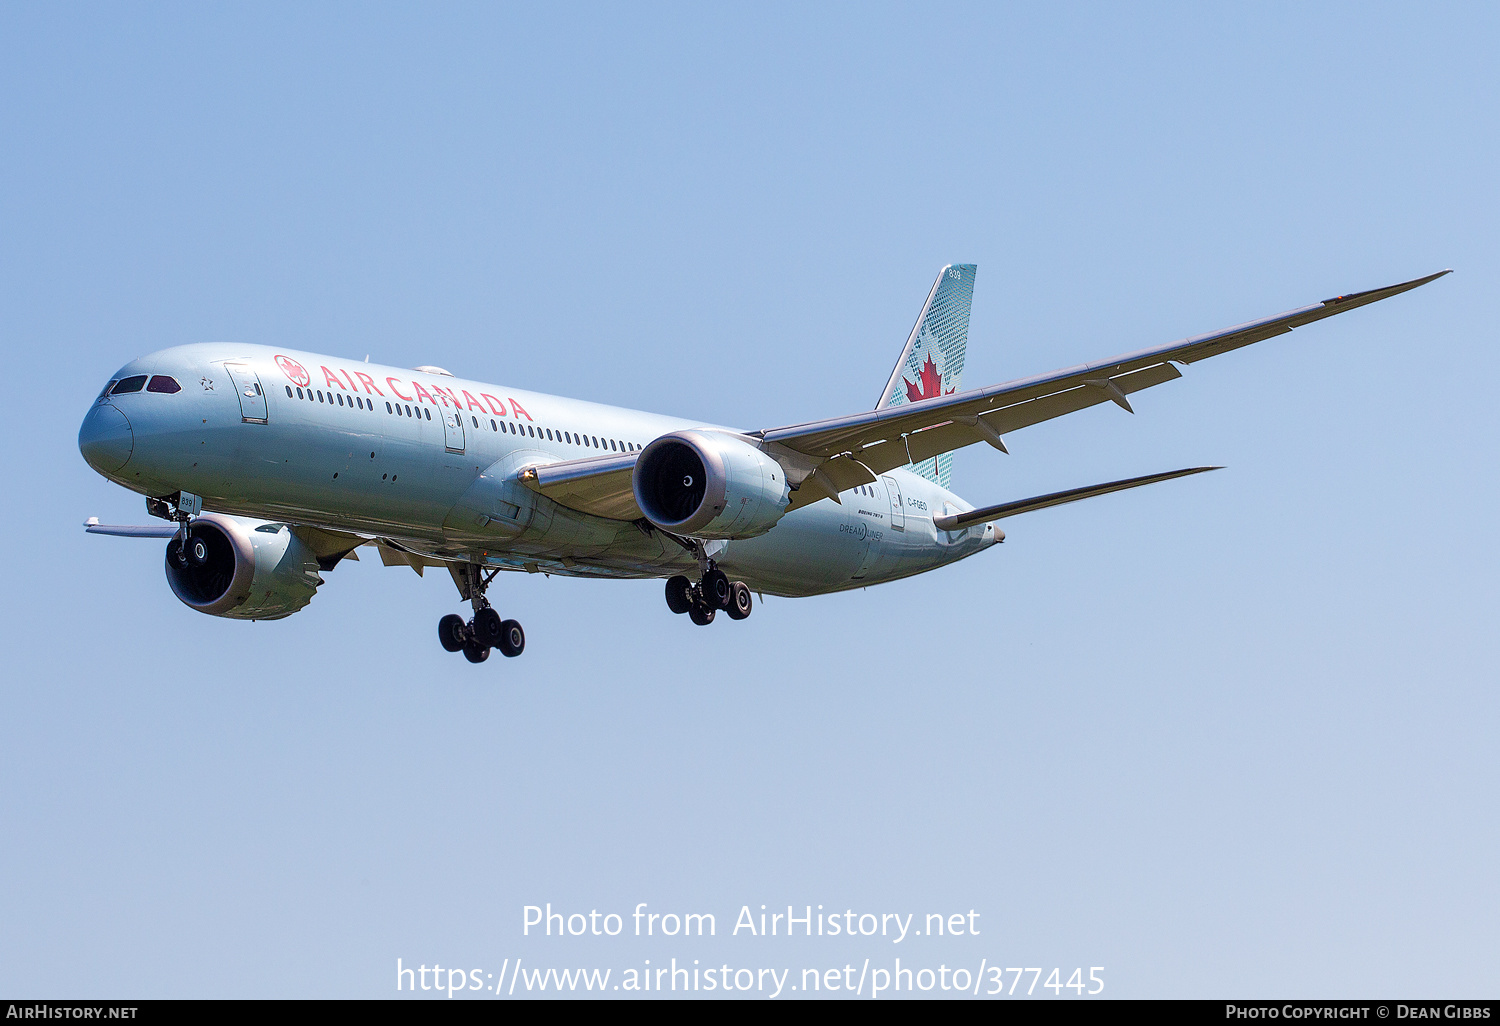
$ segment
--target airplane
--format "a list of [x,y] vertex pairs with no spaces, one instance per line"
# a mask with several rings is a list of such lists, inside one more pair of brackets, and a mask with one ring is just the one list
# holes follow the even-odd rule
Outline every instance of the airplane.
[[524,629],[491,606],[487,590],[502,571],[623,579],[665,578],[666,604],[698,625],[751,615],[752,593],[799,598],[886,583],[956,562],[1005,540],[995,522],[1026,512],[1220,468],[1196,467],[1130,478],[976,508],[949,489],[952,451],[981,442],[1006,453],[1005,434],[1104,402],[1133,413],[1129,395],[1183,376],[1180,368],[1427,284],[1449,270],[1379,289],[1353,293],[1204,335],[992,386],[960,391],[976,265],[942,267],[874,409],[822,420],[752,431],[460,379],[440,367],[399,368],[262,345],[221,343],[179,345],[132,360],[111,376],[81,423],[78,448],[94,471],[146,497],[147,512],[167,523],[123,526],[86,522],[89,533],[167,539],[167,582],[180,601],[205,614],[248,620],[279,620],[305,607],[337,564],[372,546],[386,566],[447,569],[473,615],[441,617],[439,642],[475,663],[524,651]]

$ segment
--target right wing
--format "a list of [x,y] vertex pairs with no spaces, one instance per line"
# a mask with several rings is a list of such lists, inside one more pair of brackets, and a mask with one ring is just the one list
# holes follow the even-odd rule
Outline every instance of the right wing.
[[[1189,364],[1289,332],[1295,328],[1411,290],[1451,272],[1446,270],[1388,287],[1330,298],[1319,303],[1220,331],[1024,379],[840,417],[748,433],[740,437],[759,446],[782,465],[794,490],[789,510],[876,480],[877,475],[982,441],[1004,451],[1003,434],[1111,400],[1130,412],[1129,394],[1182,376],[1177,364]],[[521,483],[573,509],[610,519],[633,520],[643,516],[632,495],[631,476],[638,453],[633,452],[529,466],[520,472]]]
[[793,498],[794,507],[875,479],[876,475],[984,440],[1003,450],[1003,434],[1110,400],[1130,411],[1127,394],[1182,376],[1176,365],[1192,363],[1291,331],[1295,328],[1411,290],[1451,272],[1446,270],[1385,288],[1339,296],[1281,314],[1211,333],[1045,374],[899,406],[756,432],[765,449],[783,464],[794,487],[813,477],[818,485]]

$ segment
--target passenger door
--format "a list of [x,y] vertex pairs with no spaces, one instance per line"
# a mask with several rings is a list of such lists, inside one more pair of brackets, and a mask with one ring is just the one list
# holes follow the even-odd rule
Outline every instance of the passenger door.
[[463,453],[465,449],[465,436],[462,421],[462,413],[457,410],[443,409],[442,416],[446,447],[447,451],[454,453]]
[[891,528],[896,531],[904,531],[905,525],[904,505],[900,489],[895,479],[885,475],[882,479],[887,489],[889,497],[891,510]]
[[256,373],[247,363],[226,363],[225,367],[235,387],[239,399],[243,423],[268,424],[267,401]]

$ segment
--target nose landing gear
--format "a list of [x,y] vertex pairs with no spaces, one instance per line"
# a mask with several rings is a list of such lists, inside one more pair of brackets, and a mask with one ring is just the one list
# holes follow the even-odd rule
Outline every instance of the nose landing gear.
[[440,645],[449,652],[462,652],[471,663],[479,663],[488,659],[492,648],[498,648],[503,656],[517,657],[525,650],[525,632],[517,620],[503,618],[489,603],[485,593],[497,570],[485,576],[476,564],[468,564],[463,571],[463,584],[474,609],[474,617],[466,623],[458,614],[448,614],[440,619],[438,629]]
[[732,619],[742,620],[750,615],[753,605],[750,589],[742,582],[729,580],[725,573],[711,563],[699,584],[694,584],[683,574],[668,579],[666,583],[666,603],[674,614],[687,613],[694,624],[702,626],[713,622],[719,610],[724,610]]

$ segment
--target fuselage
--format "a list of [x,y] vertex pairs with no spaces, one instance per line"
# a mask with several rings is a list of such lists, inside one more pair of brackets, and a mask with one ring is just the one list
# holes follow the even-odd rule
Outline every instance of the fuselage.
[[[695,559],[676,541],[642,523],[580,513],[522,485],[517,474],[528,466],[639,450],[663,433],[686,428],[736,429],[457,378],[431,369],[411,370],[254,345],[202,344],[170,348],[133,360],[115,373],[85,418],[78,441],[85,457],[100,474],[151,498],[191,492],[210,510],[394,542],[414,554],[442,561],[464,560],[498,568],[590,577],[663,577],[692,568]],[[710,543],[711,557],[754,589],[776,595],[808,595],[861,587],[934,569],[994,544],[998,536],[989,524],[949,533],[934,529],[933,514],[973,508],[954,494],[919,475],[898,469],[856,489],[793,510],[761,537]]]

